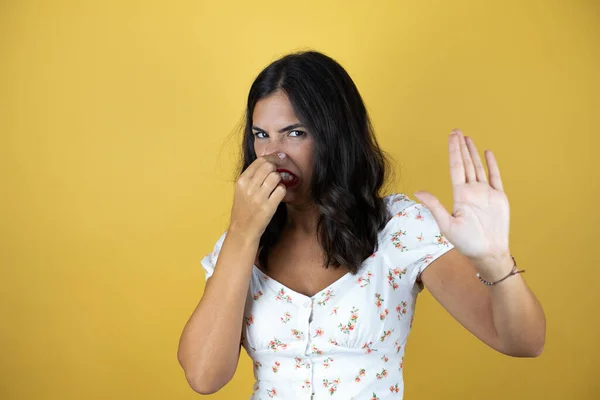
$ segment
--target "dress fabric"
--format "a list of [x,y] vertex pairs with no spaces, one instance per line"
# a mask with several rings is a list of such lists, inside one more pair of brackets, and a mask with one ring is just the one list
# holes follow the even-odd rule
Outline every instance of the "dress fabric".
[[[437,223],[428,209],[403,194],[393,194],[383,198],[389,215],[388,224],[378,233],[378,249],[363,262],[356,275],[349,273],[311,297],[296,292],[273,279],[254,265],[245,306],[242,345],[253,361],[254,375],[256,379],[250,400],[263,399],[402,399],[404,390],[403,377],[403,358],[408,335],[412,324],[417,295],[423,288],[418,276],[431,262],[454,247],[440,232]],[[208,280],[213,273],[226,232],[218,240],[212,252],[201,260]]]

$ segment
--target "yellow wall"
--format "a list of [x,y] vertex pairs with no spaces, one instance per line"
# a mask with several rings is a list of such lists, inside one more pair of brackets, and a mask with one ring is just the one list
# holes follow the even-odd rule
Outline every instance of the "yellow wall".
[[[406,399],[599,399],[599,321],[597,307],[600,289],[599,222],[600,30],[598,1],[301,1],[151,1],[3,1],[0,6],[0,209],[2,213],[0,245],[0,398],[9,400],[194,399],[175,358],[180,331],[203,291],[204,276],[199,261],[226,227],[232,193],[231,179],[237,139],[230,135],[240,119],[249,85],[259,70],[275,58],[294,49],[315,48],[331,55],[345,66],[363,93],[382,145],[399,162],[397,191],[429,190],[451,204],[445,137],[454,126],[473,136],[481,149],[492,148],[497,155],[512,208],[511,248],[544,307],[549,321],[545,354],[534,360],[512,359],[492,352],[458,325],[426,293],[421,296],[405,363]],[[233,381],[213,399],[247,398],[252,388],[251,364],[245,354]]]

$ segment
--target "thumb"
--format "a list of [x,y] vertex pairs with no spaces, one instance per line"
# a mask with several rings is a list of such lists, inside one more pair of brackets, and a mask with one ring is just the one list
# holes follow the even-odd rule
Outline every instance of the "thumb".
[[453,217],[450,215],[440,201],[433,195],[425,191],[419,191],[414,193],[414,195],[423,205],[429,209],[437,223],[440,230],[443,235],[448,231]]

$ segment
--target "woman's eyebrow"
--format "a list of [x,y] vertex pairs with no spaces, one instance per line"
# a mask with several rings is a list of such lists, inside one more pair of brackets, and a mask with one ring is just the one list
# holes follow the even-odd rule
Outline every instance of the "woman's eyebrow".
[[[282,133],[295,129],[302,127],[304,127],[305,126],[301,123],[297,123],[285,127],[279,130],[278,133]],[[252,126],[252,130],[254,130],[262,132],[266,132],[266,131],[256,126]]]

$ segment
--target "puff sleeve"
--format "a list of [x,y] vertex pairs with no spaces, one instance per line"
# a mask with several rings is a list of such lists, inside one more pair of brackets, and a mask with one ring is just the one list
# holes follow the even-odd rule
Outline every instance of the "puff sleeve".
[[412,200],[402,193],[385,197],[386,205],[391,218],[384,229],[385,233],[383,240],[385,248],[385,255],[389,264],[394,268],[406,268],[406,274],[412,284],[419,282],[420,275],[432,262],[455,247],[448,239],[441,234],[437,223],[429,209],[425,206]]
[[222,246],[226,236],[227,232],[224,232],[219,238],[215,244],[212,251],[201,259],[201,264],[205,272],[205,279],[208,280],[212,276]]

